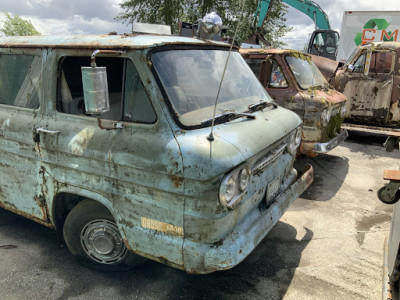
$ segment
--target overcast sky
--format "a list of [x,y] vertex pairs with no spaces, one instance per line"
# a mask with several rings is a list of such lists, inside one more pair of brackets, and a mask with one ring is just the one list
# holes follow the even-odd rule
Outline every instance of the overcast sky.
[[[23,18],[31,20],[36,29],[43,34],[104,34],[113,31],[120,33],[129,32],[130,26],[114,20],[114,18],[122,11],[118,4],[124,0],[0,0],[0,9],[18,15]],[[313,0],[318,3],[328,16],[329,16],[332,28],[340,32],[341,24],[343,15],[343,11],[352,10],[400,10],[400,0],[381,0],[377,1],[365,0]],[[283,40],[292,48],[301,50],[308,40],[314,28],[313,21],[305,15],[290,7],[287,16],[287,25],[294,28]],[[0,12],[0,21],[4,18]]]

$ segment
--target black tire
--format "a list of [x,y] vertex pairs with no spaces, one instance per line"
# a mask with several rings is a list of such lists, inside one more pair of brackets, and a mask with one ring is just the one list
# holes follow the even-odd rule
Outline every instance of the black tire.
[[393,152],[394,148],[395,148],[396,140],[397,139],[392,138],[388,138],[384,144],[386,151],[387,152]]
[[400,199],[400,190],[398,190],[394,195],[390,189],[387,189],[387,185],[385,185],[378,190],[377,194],[380,201],[386,204],[393,204],[397,203]]
[[73,208],[66,218],[63,230],[64,239],[69,250],[83,265],[102,270],[117,271],[128,270],[144,262],[146,259],[128,250],[125,245],[121,237],[117,226],[111,214],[106,207],[93,200],[85,199]]

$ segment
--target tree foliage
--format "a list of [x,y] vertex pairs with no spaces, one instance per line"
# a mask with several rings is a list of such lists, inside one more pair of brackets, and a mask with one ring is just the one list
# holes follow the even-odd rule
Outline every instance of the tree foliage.
[[[170,25],[173,33],[177,34],[179,29],[179,22],[193,23],[199,19],[203,18],[207,13],[214,11],[222,18],[223,22],[228,28],[227,36],[233,37],[237,22],[240,21],[236,40],[240,43],[252,35],[252,29],[254,21],[254,14],[257,8],[259,0],[190,0],[186,1],[170,0],[127,0],[119,4],[124,11],[115,18],[126,23],[132,23],[133,21],[159,24]],[[284,45],[279,39],[292,29],[285,25],[285,16],[288,7],[279,0],[273,0],[270,11],[264,21],[263,26],[264,38],[271,42],[273,47],[278,47]]]
[[6,19],[4,22],[3,26],[0,30],[1,31],[6,35],[9,36],[19,36],[36,35],[40,35],[40,32],[37,31],[31,22],[31,21],[23,19],[17,15],[12,16],[7,12],[3,12],[5,15]]

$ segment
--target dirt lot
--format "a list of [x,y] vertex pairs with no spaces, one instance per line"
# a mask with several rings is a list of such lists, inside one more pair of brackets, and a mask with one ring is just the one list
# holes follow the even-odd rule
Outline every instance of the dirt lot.
[[375,191],[385,183],[381,178],[384,169],[399,169],[399,152],[386,153],[379,140],[365,136],[352,137],[328,155],[321,155],[313,159],[298,160],[298,166],[310,161],[315,171],[315,182],[294,204],[270,233],[245,261],[233,269],[208,275],[189,275],[179,270],[150,261],[138,269],[122,273],[97,271],[78,265],[71,257],[58,233],[16,215],[0,209],[0,299],[200,299],[380,299],[382,286],[383,245],[385,237],[389,234],[391,206],[382,204],[377,198]]

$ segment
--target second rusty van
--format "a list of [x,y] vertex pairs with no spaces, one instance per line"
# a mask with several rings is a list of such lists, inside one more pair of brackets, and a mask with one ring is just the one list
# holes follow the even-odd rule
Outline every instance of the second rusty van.
[[342,130],[341,127],[346,108],[346,97],[342,94],[334,90],[328,83],[313,62],[310,55],[293,50],[273,49],[240,49],[240,52],[269,94],[277,103],[297,113],[304,120],[302,142],[300,148],[300,153],[311,157],[321,153],[325,153],[334,148],[347,138],[348,134],[346,130]]

